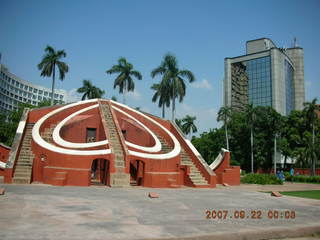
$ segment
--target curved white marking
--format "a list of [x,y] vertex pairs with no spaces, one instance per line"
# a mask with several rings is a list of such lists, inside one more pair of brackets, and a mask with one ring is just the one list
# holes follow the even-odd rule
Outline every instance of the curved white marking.
[[5,169],[6,167],[6,163],[1,161],[0,162],[0,168]]
[[98,141],[100,142],[82,143],[75,143],[67,141],[61,138],[60,133],[61,128],[65,125],[66,122],[73,118],[73,117],[82,113],[98,107],[99,105],[100,104],[96,104],[80,110],[70,115],[62,121],[57,125],[53,132],[53,140],[58,144],[64,147],[73,148],[87,148],[100,146],[108,144],[108,140]]
[[145,147],[137,145],[127,141],[124,142],[129,146],[143,151],[152,152],[159,152],[161,149],[161,144],[158,138],[157,137],[151,130],[138,120],[132,116],[120,109],[114,106],[111,107],[115,109],[115,110],[123,114],[132,119],[144,128],[146,129],[149,134],[153,137],[155,141],[155,145],[152,147]]
[[229,151],[223,148],[222,147],[220,152],[216,158],[210,165],[209,167],[214,171],[221,163],[224,158],[225,153],[228,152],[229,152]]
[[180,143],[178,141],[170,131],[169,131],[160,124],[151,118],[140,112],[127,106],[117,102],[110,100],[113,104],[118,105],[125,108],[142,116],[158,126],[166,132],[170,137],[173,141],[174,145],[174,147],[172,151],[164,154],[151,154],[138,152],[130,150],[128,150],[130,154],[139,157],[153,159],[167,159],[172,158],[176,156],[180,153],[181,149]]
[[16,133],[21,133],[19,134],[23,133],[24,127],[25,129],[26,121],[20,121],[17,129]]
[[51,151],[52,151],[64,154],[79,155],[103,155],[110,154],[111,150],[110,149],[98,150],[74,150],[61,148],[51,144],[43,140],[43,139],[40,135],[40,128],[43,123],[49,118],[54,115],[66,109],[79,105],[88,103],[95,102],[98,100],[96,99],[90,99],[92,100],[88,100],[76,102],[56,109],[43,116],[42,118],[37,121],[33,128],[32,133],[33,140],[39,145]]

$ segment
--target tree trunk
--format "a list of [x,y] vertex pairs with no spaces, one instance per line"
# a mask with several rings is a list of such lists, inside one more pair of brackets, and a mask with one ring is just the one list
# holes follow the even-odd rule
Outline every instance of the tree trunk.
[[225,129],[226,141],[226,145],[228,151],[229,149],[229,145],[228,134],[227,125],[225,122]]
[[175,121],[175,94],[174,87],[173,85],[172,92],[172,121]]
[[277,145],[276,140],[276,136],[275,134],[274,141],[274,173],[276,176],[276,167],[277,153]]
[[314,124],[312,124],[312,147],[311,156],[312,164],[311,175],[314,176],[316,175],[316,161],[315,156],[316,158],[315,154],[316,155],[314,151],[315,151],[315,145],[314,147],[315,141],[315,131]]
[[124,85],[123,98],[123,104],[126,104],[126,90],[127,92],[126,87],[126,81],[124,81]]
[[162,107],[162,117],[164,120],[165,116],[165,104],[163,104]]
[[51,94],[52,92],[51,101],[51,106],[55,105],[54,104],[54,95],[55,81],[55,62],[53,65],[53,75],[52,86],[52,90]]
[[251,125],[251,173],[254,173],[253,157],[253,128]]

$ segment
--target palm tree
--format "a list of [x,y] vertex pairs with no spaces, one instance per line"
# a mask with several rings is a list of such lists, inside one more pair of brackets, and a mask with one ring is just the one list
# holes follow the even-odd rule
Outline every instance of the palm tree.
[[226,144],[227,150],[229,150],[229,144],[228,131],[228,127],[227,129],[228,122],[231,116],[232,111],[231,107],[221,107],[218,113],[217,121],[223,121],[224,123],[225,130]]
[[175,123],[180,129],[182,132],[182,119],[175,119]]
[[38,65],[38,69],[41,70],[41,76],[45,76],[50,77],[52,74],[52,88],[51,105],[55,104],[54,103],[54,97],[55,79],[55,75],[56,67],[58,67],[60,80],[63,80],[65,76],[65,73],[68,72],[69,68],[67,64],[60,60],[64,57],[66,57],[66,54],[64,50],[61,50],[55,51],[54,48],[48,45],[45,49],[46,54],[43,57],[41,61]]
[[197,128],[194,122],[196,119],[195,115],[194,117],[187,115],[186,116],[186,117],[182,119],[182,129],[184,133],[190,136],[189,134],[197,132]]
[[[304,103],[304,110],[303,110],[306,116],[306,119],[309,126],[311,127],[312,131],[312,152],[314,151],[315,147],[315,123],[318,118],[316,111],[320,111],[320,106],[318,105],[317,104],[317,98],[315,98],[310,102],[308,102]],[[311,153],[312,158],[311,159],[311,173],[313,177],[315,174],[316,162],[316,158],[314,153]]]
[[135,86],[132,77],[134,77],[141,81],[142,77],[142,76],[140,72],[133,69],[133,65],[126,60],[126,59],[122,57],[118,59],[118,63],[117,65],[113,65],[111,69],[107,70],[106,73],[110,74],[119,73],[114,82],[114,90],[118,85],[119,87],[119,93],[123,93],[123,102],[125,105],[126,101],[126,92],[133,91]]
[[254,173],[254,164],[253,147],[253,129],[255,118],[255,109],[252,104],[248,104],[246,108],[246,116],[247,122],[250,127],[250,133],[251,151],[251,173]]
[[161,107],[162,107],[162,118],[165,118],[165,107],[169,107],[170,105],[170,96],[168,86],[161,83],[153,84],[151,87],[151,89],[155,91],[155,92],[152,98],[152,102],[156,102],[158,99],[159,97],[159,101],[158,106]]
[[179,97],[179,102],[182,102],[184,97],[186,93],[186,86],[184,81],[184,77],[191,82],[195,81],[195,78],[192,72],[188,70],[181,70],[178,68],[178,64],[177,60],[175,56],[169,53],[167,53],[159,67],[155,68],[151,73],[151,77],[153,78],[158,75],[162,75],[162,79],[161,84],[168,86],[170,90],[170,96],[172,103],[172,122],[175,118],[175,99]]
[[81,100],[89,99],[102,98],[102,97],[105,93],[105,91],[93,85],[92,84],[90,80],[83,80],[83,86],[77,89],[78,94],[79,93],[83,93],[82,99]]

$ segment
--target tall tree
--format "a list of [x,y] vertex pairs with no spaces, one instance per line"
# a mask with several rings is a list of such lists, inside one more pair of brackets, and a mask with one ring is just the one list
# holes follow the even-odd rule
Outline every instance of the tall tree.
[[193,133],[197,132],[197,128],[194,122],[197,119],[195,118],[197,117],[193,116],[186,115],[186,117],[182,119],[182,129],[185,134],[188,135],[192,133]]
[[315,123],[318,119],[318,117],[316,111],[320,111],[320,106],[318,105],[317,104],[317,98],[315,98],[310,102],[308,102],[304,103],[304,110],[303,110],[306,116],[306,119],[308,124],[311,129],[312,133],[312,145],[309,147],[312,149],[311,154],[312,158],[311,159],[311,173],[313,176],[315,175],[316,165],[315,143]]
[[51,105],[55,104],[54,103],[54,95],[55,81],[55,77],[56,67],[58,68],[60,81],[61,80],[63,80],[65,76],[65,73],[67,73],[69,69],[68,65],[64,62],[60,60],[67,55],[64,50],[59,50],[57,51],[52,47],[48,45],[45,49],[45,54],[42,59],[40,63],[38,65],[38,69],[41,70],[41,76],[49,77],[52,76],[52,90],[51,95],[52,93],[51,100]]
[[228,126],[228,122],[230,119],[232,111],[231,107],[221,107],[218,113],[217,121],[223,121],[224,123],[225,132],[226,142],[226,147],[228,151],[229,149],[229,144],[228,129],[227,124]]
[[104,96],[105,91],[93,85],[92,84],[90,80],[83,80],[83,86],[77,89],[78,94],[79,93],[83,93],[82,100],[89,99],[102,98],[103,94]]
[[141,81],[142,77],[142,76],[140,72],[133,69],[133,65],[126,60],[126,58],[122,57],[118,59],[118,64],[114,65],[110,69],[106,71],[106,73],[111,74],[117,73],[118,75],[115,80],[114,83],[114,90],[118,85],[119,89],[119,93],[123,93],[123,102],[125,105],[126,101],[126,93],[132,91],[134,91],[135,86],[132,77],[134,77]]
[[153,84],[151,87],[151,89],[155,91],[155,92],[152,98],[152,102],[156,102],[159,99],[158,105],[161,109],[162,107],[162,118],[165,118],[165,107],[169,107],[170,105],[170,90],[168,85],[164,85],[161,81],[160,83]]
[[190,82],[196,81],[192,72],[188,70],[181,70],[179,69],[177,60],[175,56],[169,53],[164,56],[162,63],[156,68],[151,72],[151,77],[153,78],[158,75],[162,75],[162,79],[161,84],[167,85],[170,90],[170,96],[172,103],[172,122],[175,118],[175,101],[177,97],[181,103],[186,93],[186,89],[185,80],[186,79]]
[[246,108],[246,118],[247,122],[250,127],[250,136],[251,154],[251,173],[254,173],[254,162],[253,145],[253,130],[255,118],[255,109],[252,104],[248,104]]

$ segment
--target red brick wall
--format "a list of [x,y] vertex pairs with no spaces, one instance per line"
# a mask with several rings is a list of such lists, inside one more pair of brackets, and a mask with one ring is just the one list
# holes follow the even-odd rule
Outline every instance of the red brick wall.
[[[0,146],[0,161],[7,163],[5,162],[7,162],[10,150],[10,148],[5,147],[1,145]],[[4,169],[1,169],[0,167],[0,176],[4,176]]]

